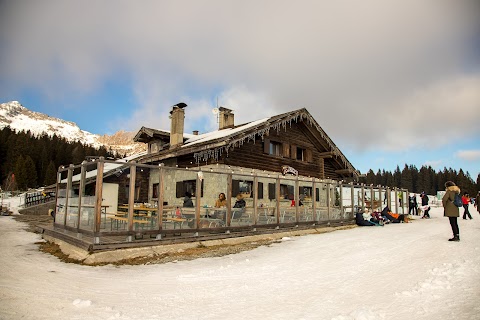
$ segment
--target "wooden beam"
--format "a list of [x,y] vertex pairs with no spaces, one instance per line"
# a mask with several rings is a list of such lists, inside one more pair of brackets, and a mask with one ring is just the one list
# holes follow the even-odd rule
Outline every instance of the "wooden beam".
[[335,170],[335,173],[343,175],[350,174],[354,173],[353,172],[353,170],[349,168],[345,168],[347,169],[343,169]]
[[331,158],[336,154],[332,151],[326,151],[328,152],[323,152],[318,154],[319,157],[322,158]]

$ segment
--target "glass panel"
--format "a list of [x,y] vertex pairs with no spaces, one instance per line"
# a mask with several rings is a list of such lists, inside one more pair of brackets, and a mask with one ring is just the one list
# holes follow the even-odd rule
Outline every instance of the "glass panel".
[[318,190],[318,200],[316,209],[317,213],[317,221],[328,221],[329,219],[328,207],[327,200],[327,195],[329,191],[328,188],[327,183],[321,180],[318,180],[318,184],[317,182],[316,187]]
[[357,186],[354,186],[354,213],[362,212],[364,209],[364,204],[362,194],[362,190],[361,186]]
[[67,175],[67,171],[60,172],[61,176],[61,181],[58,185],[58,190],[56,202],[55,219],[55,224],[64,225],[65,214],[66,210],[66,204],[67,186],[66,179]]
[[233,174],[232,177],[232,203],[231,207],[232,209],[231,226],[250,226],[254,224],[254,179],[253,175],[237,175]]
[[296,212],[296,204],[299,200],[297,197],[298,191],[295,190],[296,181],[292,179],[284,177],[286,178],[280,178],[280,194],[279,203],[280,213],[279,219],[280,223],[294,223],[297,221]]
[[327,186],[329,194],[329,207],[330,205],[329,212],[329,220],[341,220],[342,218],[342,213],[340,209],[340,196],[338,192],[336,182],[332,182],[327,185]]
[[315,219],[313,212],[313,207],[314,193],[311,179],[304,179],[299,181],[299,200],[300,198],[299,207],[299,221],[314,221]]
[[[130,203],[133,208],[132,215],[133,227],[133,231],[142,231],[158,229],[158,194],[156,199],[152,197],[153,189],[150,184],[152,181],[158,185],[159,177],[159,170],[157,166],[137,165],[133,166],[127,165],[120,166],[112,162],[105,165],[106,167],[112,165],[117,166],[114,174],[107,172],[104,176],[102,190],[101,217],[101,223],[100,228],[106,231],[128,231],[129,209]],[[131,177],[133,170],[135,170],[135,179],[132,186]],[[132,188],[133,196],[129,195]]]
[[354,212],[352,195],[353,185],[342,185],[342,189],[341,194],[343,210],[344,210],[344,219],[345,219],[349,220],[354,218],[355,216]]
[[76,183],[72,183],[72,188],[67,193],[68,199],[67,214],[66,225],[72,227],[77,227],[79,208],[79,181],[76,181]]
[[[85,176],[82,190],[79,190],[79,194],[81,195],[80,225],[80,229],[86,230],[93,231],[94,222],[95,202],[95,195],[96,177],[97,163],[87,163],[84,167],[85,172]],[[74,181],[80,181],[81,175],[77,176],[74,176]]]
[[276,179],[268,175],[264,176],[262,175],[258,177],[259,186],[264,188],[262,189],[263,198],[259,191],[258,199],[257,218],[257,222],[258,225],[272,224],[276,223],[276,214],[275,216],[276,208]]

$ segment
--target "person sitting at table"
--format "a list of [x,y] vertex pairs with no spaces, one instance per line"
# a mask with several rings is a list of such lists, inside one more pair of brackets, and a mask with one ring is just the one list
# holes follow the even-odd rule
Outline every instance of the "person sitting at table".
[[[223,193],[224,192],[220,193],[218,198],[215,202],[214,208],[225,208],[227,203],[225,194]],[[225,210],[215,210],[213,214],[214,215],[209,216],[210,218],[214,218],[219,219],[223,217],[224,216]]]
[[238,195],[237,193],[236,199],[237,199],[233,207],[234,208],[245,208],[246,204],[245,199],[244,201],[243,196],[240,192]]
[[222,193],[224,192],[220,193],[218,198],[215,203],[215,207],[217,208],[226,207],[226,197],[224,193]]
[[183,203],[183,207],[194,207],[194,205],[192,199],[191,200],[192,194],[186,190],[185,195]]

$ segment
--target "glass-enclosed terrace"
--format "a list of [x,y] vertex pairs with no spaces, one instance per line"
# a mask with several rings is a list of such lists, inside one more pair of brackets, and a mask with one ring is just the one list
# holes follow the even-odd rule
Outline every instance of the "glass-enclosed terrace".
[[[307,177],[292,176],[243,168],[234,168],[219,165],[190,168],[182,168],[139,164],[132,162],[111,161],[100,158],[92,161],[59,169],[58,176],[56,206],[54,228],[95,244],[118,243],[129,243],[147,240],[153,242],[165,240],[188,241],[202,237],[229,237],[290,228],[314,228],[320,225],[332,225],[353,224],[355,214],[360,209],[380,210],[387,206],[400,213],[407,212],[403,199],[407,199],[407,191],[333,181]],[[220,193],[224,193],[226,201],[223,206],[215,206]]]

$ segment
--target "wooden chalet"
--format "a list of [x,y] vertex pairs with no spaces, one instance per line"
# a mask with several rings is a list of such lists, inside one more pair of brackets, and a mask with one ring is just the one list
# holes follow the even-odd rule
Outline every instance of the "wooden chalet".
[[[219,129],[211,132],[188,134],[184,133],[185,103],[179,103],[171,109],[171,127],[169,131],[142,127],[133,140],[148,144],[147,152],[114,161],[101,158],[60,168],[58,174],[54,226],[45,233],[92,251],[128,247],[204,239],[218,239],[240,235],[251,235],[283,229],[314,228],[320,225],[341,225],[354,223],[354,213],[367,205],[373,210],[381,204],[370,200],[386,199],[386,204],[390,206],[392,195],[398,205],[397,191],[354,184],[359,175],[357,171],[305,108],[235,126],[233,110],[222,107],[218,109]],[[214,206],[220,192],[226,196],[226,206]],[[236,207],[237,196],[244,201],[243,207]],[[184,201],[189,196],[193,206]],[[402,191],[405,199],[407,193]]]

